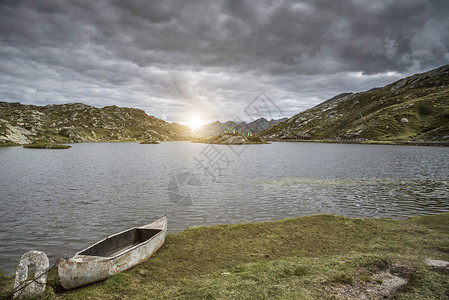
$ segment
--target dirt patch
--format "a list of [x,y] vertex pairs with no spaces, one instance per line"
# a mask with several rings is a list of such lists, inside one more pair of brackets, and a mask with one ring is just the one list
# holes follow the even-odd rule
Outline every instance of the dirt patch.
[[449,249],[443,248],[435,248],[436,251],[444,254],[448,254],[449,256]]
[[407,284],[409,275],[411,271],[407,268],[403,267],[398,267],[393,270],[391,269],[384,270],[377,272],[366,278],[366,280],[356,279],[353,284],[344,286],[340,288],[339,295],[340,296],[346,299],[383,299],[392,297],[393,295],[397,293]]
[[[449,249],[447,248],[427,248],[429,249],[424,249],[421,251],[426,252],[431,252],[445,255],[449,255]],[[428,254],[431,255],[433,254]]]

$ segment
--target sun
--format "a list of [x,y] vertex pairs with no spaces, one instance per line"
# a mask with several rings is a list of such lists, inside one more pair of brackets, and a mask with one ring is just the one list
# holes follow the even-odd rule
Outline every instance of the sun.
[[187,127],[188,126],[193,130],[194,130],[203,125],[206,123],[202,118],[201,116],[197,115],[192,115],[187,123]]

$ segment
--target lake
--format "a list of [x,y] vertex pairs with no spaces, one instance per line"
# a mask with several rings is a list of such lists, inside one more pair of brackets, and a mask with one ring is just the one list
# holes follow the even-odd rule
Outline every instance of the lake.
[[141,145],[137,143],[97,143],[75,144],[68,150],[25,149],[21,147],[0,148],[0,271],[13,273],[21,255],[30,249],[41,250],[49,255],[51,265],[60,257],[67,258],[104,237],[132,227],[147,224],[166,213],[168,217],[169,232],[178,232],[192,226],[277,220],[313,214],[329,213],[353,217],[378,217],[401,218],[449,211],[449,148],[442,147],[330,144],[318,143],[275,143],[267,145],[234,146],[198,144],[186,142],[167,142],[157,145]]

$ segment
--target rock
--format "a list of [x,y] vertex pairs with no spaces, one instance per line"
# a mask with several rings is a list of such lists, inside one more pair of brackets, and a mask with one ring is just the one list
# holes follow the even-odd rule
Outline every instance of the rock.
[[297,133],[296,136],[297,138],[302,139],[309,139],[311,138],[310,134],[309,134],[305,132],[301,131]]
[[439,268],[449,268],[449,261],[440,260],[430,259],[426,259],[425,261],[427,265]]
[[[14,290],[16,291],[13,296],[14,299],[25,297],[36,297],[40,295],[44,292],[46,287],[48,274],[49,262],[47,255],[43,252],[34,250],[32,250],[25,253],[21,258],[19,262],[18,267],[16,271],[16,276],[14,284]],[[28,280],[28,274],[30,266],[35,266],[35,272],[33,280]]]
[[70,138],[75,137],[75,133],[72,131],[67,129],[63,129],[58,133],[61,134],[63,136]]
[[241,136],[237,136],[226,134],[213,141],[213,143],[222,144],[232,144],[236,145],[241,144],[246,144],[246,143],[245,139]]
[[402,118],[400,121],[402,122],[400,123],[407,123],[410,121],[406,118]]
[[157,140],[150,139],[148,140],[143,141],[139,144],[159,144],[161,143]]
[[33,132],[21,127],[10,125],[12,124],[6,124],[7,131],[6,132],[5,138],[10,141],[16,143],[20,144],[24,144],[29,143],[30,139],[29,138],[30,135],[36,135]]

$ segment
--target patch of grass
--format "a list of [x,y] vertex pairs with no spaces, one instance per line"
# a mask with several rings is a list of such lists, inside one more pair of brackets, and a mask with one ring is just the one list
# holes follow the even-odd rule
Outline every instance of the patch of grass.
[[269,144],[269,143],[260,137],[256,135],[251,135],[253,136],[246,136],[244,137],[250,145],[251,144]]
[[[440,250],[449,248],[449,213],[437,215],[420,217],[404,220],[397,220],[373,218],[354,219],[330,215],[317,215],[272,222],[190,228],[181,233],[168,235],[164,246],[148,261],[104,281],[71,291],[63,291],[57,283],[52,283],[46,297],[50,299],[197,299],[339,299],[342,287],[349,286],[353,289],[361,289],[367,284],[381,286],[385,283],[375,277],[377,273],[389,270],[410,280],[395,296],[400,299],[443,299],[449,288],[449,275],[425,267],[424,262],[428,257],[449,260],[449,253]],[[2,293],[7,288],[2,285]]]
[[51,141],[44,139],[39,139],[34,141],[33,142],[33,143],[25,145],[22,146],[25,148],[45,149],[68,149],[72,147],[68,145],[63,145],[57,144]]
[[104,284],[105,284],[106,288],[113,292],[126,292],[126,291],[128,287],[128,282],[130,278],[129,274],[127,273],[122,273],[124,272],[117,274],[105,280]]
[[12,142],[0,142],[0,147],[4,147],[15,146],[19,146],[20,144]]
[[425,267],[420,267],[416,272],[411,275],[409,283],[405,288],[403,292],[397,296],[397,299],[449,299],[449,276],[444,274],[432,271]]
[[44,149],[68,149],[72,147],[68,145],[55,144],[49,143],[48,143],[33,143],[31,144],[23,145],[24,148]]
[[352,275],[343,273],[344,274],[339,274],[331,278],[330,283],[336,283],[347,284],[352,285],[354,282],[354,278]]
[[6,299],[9,295],[13,288],[14,282],[14,275],[8,275],[1,272],[0,273],[0,299]]

